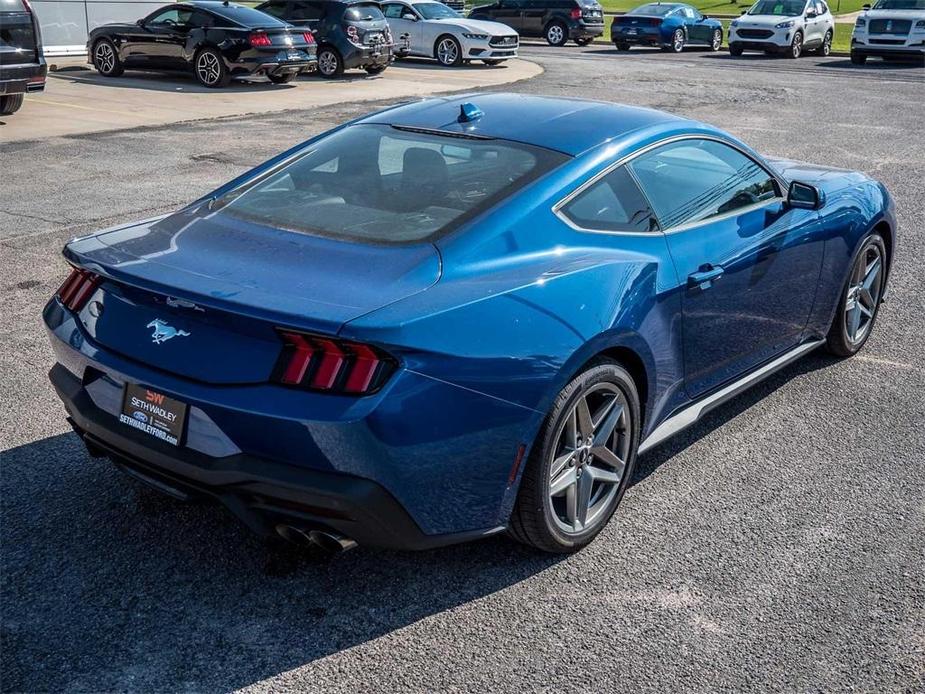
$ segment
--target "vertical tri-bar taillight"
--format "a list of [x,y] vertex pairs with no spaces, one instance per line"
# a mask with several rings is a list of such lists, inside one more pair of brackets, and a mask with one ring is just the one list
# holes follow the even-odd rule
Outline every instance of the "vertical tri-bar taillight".
[[70,310],[76,312],[82,308],[102,281],[101,277],[87,270],[75,268],[55,294],[63,305]]
[[377,348],[365,344],[280,329],[279,333],[284,345],[276,366],[273,380],[283,384],[314,390],[343,394],[364,395],[378,391],[395,368],[395,360]]

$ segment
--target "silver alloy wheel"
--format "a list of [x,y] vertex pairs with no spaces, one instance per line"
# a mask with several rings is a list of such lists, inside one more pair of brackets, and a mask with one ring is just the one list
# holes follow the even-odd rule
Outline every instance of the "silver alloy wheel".
[[561,44],[564,40],[564,32],[562,27],[558,24],[552,24],[547,30],[547,40],[553,44]]
[[878,309],[882,288],[882,280],[883,258],[879,247],[871,243],[861,254],[856,261],[849,284],[845,307],[845,330],[848,341],[853,345],[858,345],[866,338]]
[[459,57],[459,49],[454,39],[447,37],[438,42],[437,53],[437,58],[440,63],[446,66],[452,65],[456,63]]
[[823,56],[827,56],[831,53],[832,34],[831,32],[827,32],[824,39],[821,52]]
[[722,42],[722,31],[718,29],[714,31],[712,40],[711,47],[713,51],[717,51],[721,48]]
[[215,84],[219,81],[221,74],[221,68],[218,57],[210,51],[205,51],[199,55],[196,65],[197,75],[204,84],[210,85]]
[[792,42],[791,47],[792,54],[794,58],[799,58],[801,54],[802,50],[802,34],[798,32],[794,37]]
[[623,393],[615,384],[604,382],[595,385],[581,394],[560,425],[555,438],[556,442],[550,463],[547,489],[553,517],[559,529],[568,534],[576,534],[586,530],[607,517],[606,512],[620,489],[630,452],[631,432],[630,409]]
[[684,45],[684,34],[683,30],[679,29],[674,32],[673,42],[672,46],[675,52],[682,52]]
[[94,55],[96,66],[98,71],[104,74],[108,74],[114,69],[116,57],[112,45],[107,41],[100,41],[96,47]]
[[332,75],[337,71],[338,65],[338,57],[330,50],[326,49],[317,56],[318,64],[318,70],[324,75]]

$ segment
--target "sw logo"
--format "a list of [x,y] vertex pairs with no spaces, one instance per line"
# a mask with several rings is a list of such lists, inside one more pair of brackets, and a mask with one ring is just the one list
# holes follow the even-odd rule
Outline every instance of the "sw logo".
[[145,399],[149,402],[153,403],[157,405],[162,405],[165,397],[163,394],[156,393],[146,389],[146,394]]
[[160,344],[175,337],[182,336],[190,336],[189,332],[183,330],[179,330],[169,325],[161,319],[158,318],[151,321],[146,327],[153,328],[152,341],[156,344]]

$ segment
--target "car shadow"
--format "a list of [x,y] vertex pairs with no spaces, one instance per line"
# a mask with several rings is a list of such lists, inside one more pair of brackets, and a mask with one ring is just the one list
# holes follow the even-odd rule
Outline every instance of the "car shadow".
[[220,94],[269,91],[294,88],[292,83],[277,85],[262,78],[244,79],[235,79],[225,88],[208,88],[198,83],[194,76],[181,73],[164,73],[133,71],[127,71],[120,77],[105,77],[94,71],[63,71],[59,70],[49,74],[49,78],[72,81],[72,83],[91,84],[97,86],[128,89],[139,89],[163,92],[179,92],[203,94]]
[[[83,689],[97,691],[132,689],[161,691],[239,689],[385,635],[420,620],[500,591],[554,567],[564,557],[540,554],[501,537],[420,553],[389,552],[363,548],[331,557],[297,549],[273,549],[262,544],[219,507],[183,504],[165,497],[118,473],[109,461],[89,458],[76,434],[56,435],[2,452],[0,545],[3,557],[1,666],[6,691]],[[810,355],[712,413],[695,426],[640,458],[632,484],[644,483],[665,461],[802,373],[836,364],[836,360]]]
[[925,66],[925,62],[913,59],[897,60],[886,60],[875,58],[870,58],[862,65],[853,65],[849,59],[820,63],[821,67],[840,69],[845,69],[855,71],[898,71],[914,70],[921,71]]

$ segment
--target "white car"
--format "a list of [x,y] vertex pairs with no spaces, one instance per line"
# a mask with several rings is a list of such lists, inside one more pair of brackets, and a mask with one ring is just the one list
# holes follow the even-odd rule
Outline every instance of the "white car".
[[869,56],[879,56],[887,59],[894,57],[925,59],[925,0],[878,0],[874,6],[864,5],[864,10],[856,20],[851,43],[851,62],[855,64],[863,64]]
[[516,57],[519,45],[519,35],[514,29],[497,22],[468,19],[442,3],[431,0],[388,0],[380,4],[401,55],[434,57],[444,66],[456,66],[472,60],[479,60],[488,65],[495,65],[507,59]]
[[728,37],[730,55],[739,56],[746,50],[782,53],[791,58],[798,58],[805,50],[814,50],[823,55],[830,54],[835,24],[834,18],[824,0],[759,0],[739,18],[731,22]]

